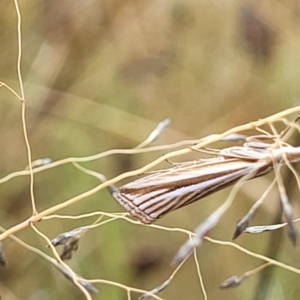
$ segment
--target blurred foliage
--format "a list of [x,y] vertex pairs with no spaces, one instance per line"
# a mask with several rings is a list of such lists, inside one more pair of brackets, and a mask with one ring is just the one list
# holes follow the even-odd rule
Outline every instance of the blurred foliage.
[[[22,71],[27,102],[27,121],[33,160],[46,157],[56,160],[71,156],[85,156],[116,148],[129,148],[138,145],[163,118],[170,117],[172,124],[155,144],[164,144],[223,131],[233,126],[255,120],[298,104],[300,69],[297,63],[300,59],[300,2],[296,0],[261,1],[143,0],[88,0],[38,1],[20,1],[22,17]],[[103,278],[139,288],[150,290],[165,280],[171,272],[170,262],[179,247],[187,238],[183,235],[129,224],[121,220],[88,231],[69,264],[75,272],[86,278]],[[209,299],[299,299],[298,275],[276,268],[269,278],[271,284],[264,298],[259,298],[261,277],[255,275],[236,289],[223,291],[217,288],[227,278],[258,266],[260,262],[233,249],[205,243],[197,252]],[[4,299],[82,299],[82,294],[49,264],[8,239],[3,242],[8,263],[6,268],[0,267],[1,294]],[[4,89],[0,89],[0,132],[0,171],[2,177],[16,170],[23,170],[28,163],[22,130],[20,102]],[[45,209],[90,189],[99,183],[96,179],[88,177],[70,165],[64,165],[35,175],[35,193],[38,210]],[[18,90],[16,70],[17,44],[17,20],[13,1],[0,1],[0,80]],[[29,177],[19,177],[1,185],[1,225],[7,229],[30,216]],[[224,240],[230,239],[236,222],[260,195],[271,177],[248,183],[232,207],[211,235]],[[228,190],[168,215],[159,224],[192,229],[225,199]],[[161,295],[164,299],[203,299],[194,263],[191,258],[182,268],[172,283]],[[84,164],[110,178],[143,165],[164,153],[150,153],[130,156],[118,155]],[[114,212],[121,210],[106,191],[102,192],[60,212],[66,214],[80,214],[99,210]],[[49,220],[36,225],[51,239],[63,232],[92,223],[94,219],[76,220]],[[255,252],[264,253],[274,241],[267,233],[260,236],[241,236],[237,242]],[[281,240],[276,259],[299,268],[299,251],[291,246],[285,237],[280,237]],[[126,292],[119,288],[97,283],[98,293],[92,299],[127,299]],[[27,228],[17,236],[48,253],[45,242]],[[273,204],[263,207],[261,214],[255,218],[258,224],[271,223],[277,211]]]

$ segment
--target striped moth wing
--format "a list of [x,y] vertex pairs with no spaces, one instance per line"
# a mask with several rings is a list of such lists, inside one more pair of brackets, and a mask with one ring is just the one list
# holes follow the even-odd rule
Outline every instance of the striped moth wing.
[[184,163],[169,169],[154,172],[147,176],[127,184],[121,187],[113,193],[113,196],[120,205],[133,216],[145,224],[150,224],[168,213],[184,206],[235,183],[246,175],[248,180],[262,175],[271,171],[273,167],[269,160],[244,160],[232,158],[228,159],[212,158],[204,161]]

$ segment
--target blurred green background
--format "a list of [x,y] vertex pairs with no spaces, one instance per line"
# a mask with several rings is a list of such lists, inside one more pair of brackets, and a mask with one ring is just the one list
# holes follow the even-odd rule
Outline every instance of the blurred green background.
[[[106,0],[38,1],[21,1],[23,52],[22,68],[27,104],[26,118],[33,159],[49,157],[53,160],[90,155],[114,148],[131,148],[142,142],[161,119],[169,117],[173,122],[154,145],[167,144],[186,139],[198,138],[258,119],[299,104],[300,79],[300,2],[296,0],[260,1],[146,0]],[[88,232],[80,242],[79,248],[68,263],[74,271],[86,278],[102,278],[149,291],[164,281],[172,271],[170,263],[176,252],[187,237],[183,234],[164,231],[130,224],[124,221],[116,221]],[[259,266],[262,262],[230,248],[205,242],[197,251],[208,299],[300,299],[299,275],[277,268],[270,268],[270,272],[248,278],[239,288],[224,291],[217,288],[226,279]],[[0,269],[1,293],[4,299],[83,299],[82,294],[51,265],[8,239],[3,242],[9,266]],[[0,169],[1,177],[27,166],[27,155],[22,131],[20,102],[3,87],[0,91]],[[70,165],[64,165],[35,175],[35,195],[39,211],[59,203],[90,189],[100,183],[96,179],[85,175]],[[13,1],[0,1],[0,79],[18,91],[16,68],[17,46],[17,20]],[[31,212],[29,189],[29,177],[18,177],[1,185],[1,226],[8,228],[28,218]],[[299,250],[291,245],[282,231],[274,234],[267,233],[256,236],[241,236],[236,242],[253,251],[271,256],[295,267],[299,267]],[[212,237],[230,241],[237,220],[242,217],[270,183],[271,176],[249,182],[238,195],[236,203],[211,233]],[[228,189],[164,217],[158,224],[192,230],[211,212],[222,203],[228,193]],[[163,152],[134,155],[117,155],[83,164],[111,178],[121,173],[138,168],[163,154]],[[193,259],[189,259],[170,285],[160,296],[165,299],[203,299]],[[122,210],[105,190],[58,213],[79,214],[95,211],[117,212]],[[42,222],[36,226],[51,238],[62,232],[93,223],[94,218],[78,220],[51,220]],[[263,207],[253,221],[256,225],[274,222],[278,209],[276,192]],[[127,299],[125,290],[98,283],[99,292],[92,299]],[[20,238],[50,254],[43,240],[29,228],[16,234]],[[196,152],[193,157],[179,157],[182,161],[199,157]],[[132,299],[137,299],[138,294],[132,294]],[[288,193],[293,194],[292,183]]]

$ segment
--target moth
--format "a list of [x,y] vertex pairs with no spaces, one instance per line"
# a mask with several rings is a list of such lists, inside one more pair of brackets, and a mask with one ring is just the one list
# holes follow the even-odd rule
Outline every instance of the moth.
[[242,146],[238,147],[228,148],[221,151],[219,157],[212,158],[191,162],[182,163],[171,168],[154,172],[147,176],[124,185],[118,189],[112,190],[112,195],[119,204],[135,218],[146,224],[150,224],[172,211],[190,204],[209,195],[234,184],[241,179],[249,180],[271,172],[275,167],[286,163],[286,160],[290,162],[295,162],[300,160],[300,148],[296,147],[288,146],[276,148],[270,148],[270,144],[265,144],[265,149],[260,145],[259,149]]

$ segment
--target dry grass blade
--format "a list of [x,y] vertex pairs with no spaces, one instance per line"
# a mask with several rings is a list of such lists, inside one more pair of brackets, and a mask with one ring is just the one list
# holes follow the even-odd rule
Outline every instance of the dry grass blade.
[[288,224],[286,223],[282,223],[284,224],[265,225],[257,226],[252,226],[245,228],[245,230],[243,232],[251,234],[257,234],[262,233],[268,231],[273,231],[284,227]]
[[80,276],[77,274],[73,272],[70,272],[68,269],[64,268],[66,267],[58,262],[55,265],[58,270],[69,280],[74,283],[74,277],[76,277],[76,282],[89,292],[94,293],[98,293],[98,290],[89,282],[85,280]]
[[220,286],[221,289],[233,288],[239,286],[241,284],[245,277],[245,275],[240,276],[234,275],[236,276],[233,276],[225,280]]
[[57,236],[57,237],[51,240],[52,245],[55,246],[60,245],[64,245],[62,253],[60,255],[61,259],[63,260],[72,258],[72,252],[77,250],[78,248],[79,240],[84,234],[88,229],[86,226],[82,226],[71,231],[62,233]]
[[255,202],[247,214],[237,222],[236,228],[233,235],[233,239],[236,239],[240,234],[244,232],[246,228],[247,228],[251,218],[252,218],[267,196],[271,190],[275,185],[276,181],[276,179],[274,179],[270,186],[268,188],[261,197],[260,199]]
[[139,300],[145,300],[152,296],[157,294],[165,289],[171,282],[183,264],[184,264],[185,260],[183,260],[175,269],[168,279],[166,280],[161,284],[147,293],[144,294],[139,297]]
[[234,288],[240,285],[244,280],[246,278],[252,275],[256,274],[267,267],[271,266],[272,264],[269,262],[268,262],[254,269],[255,270],[248,271],[241,275],[240,276],[236,275],[229,278],[224,281],[220,286],[221,289]]
[[80,239],[84,232],[86,232],[87,228],[86,226],[82,226],[71,231],[65,232],[58,235],[58,236],[51,240],[52,245],[55,246],[59,245],[63,245],[67,243],[74,242],[72,241]]
[[169,124],[170,124],[171,120],[167,118],[160,122],[159,123],[156,127],[150,134],[146,140],[139,144],[136,148],[143,148],[147,145],[151,143],[157,139],[162,133]]
[[[49,164],[53,161],[49,158],[41,158],[43,159],[38,159],[32,162],[31,165],[32,168],[38,167],[40,166],[44,166]],[[26,166],[25,170],[29,170],[29,166],[30,165]]]
[[278,185],[283,214],[287,222],[287,234],[289,238],[294,246],[297,244],[297,231],[293,221],[293,209],[289,202],[283,183],[280,172],[279,168],[276,173],[276,176],[278,181]]
[[[169,285],[170,281],[170,279],[168,279],[165,281],[160,285],[150,291],[149,293],[153,294],[157,294],[162,291]],[[137,299],[142,300],[150,299],[148,298],[151,297],[151,295],[149,294],[144,294]]]

